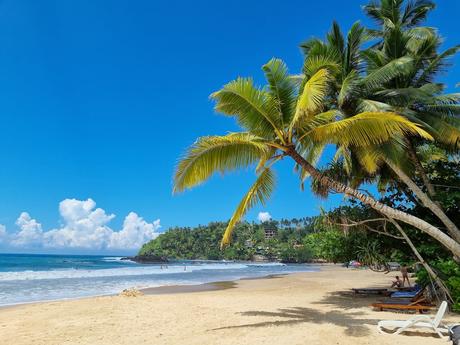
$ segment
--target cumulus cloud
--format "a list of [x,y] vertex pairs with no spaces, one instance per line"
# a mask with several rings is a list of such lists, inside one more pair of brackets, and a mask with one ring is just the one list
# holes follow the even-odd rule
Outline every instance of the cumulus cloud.
[[111,248],[138,248],[147,241],[157,236],[156,230],[160,228],[160,220],[158,219],[151,223],[146,222],[144,219],[133,212],[130,212],[124,221],[122,230],[118,232],[113,232],[108,247]]
[[95,200],[89,199],[85,200],[66,199],[59,203],[59,210],[63,226],[43,232],[42,225],[26,212],[21,213],[16,223],[20,230],[8,236],[4,228],[0,228],[0,243],[3,238],[8,238],[8,242],[14,247],[31,248],[76,248],[94,250],[129,250],[138,249],[143,243],[156,237],[160,226],[160,219],[149,223],[132,211],[124,219],[122,230],[117,231],[109,227],[109,223],[116,215],[108,214],[101,208],[96,208]]
[[27,212],[22,212],[16,221],[16,225],[20,228],[20,232],[16,233],[11,242],[13,246],[23,247],[24,246],[35,246],[40,244],[42,240],[43,232],[41,224],[36,221],[36,220],[31,218]]
[[262,222],[270,221],[272,218],[269,212],[259,212],[258,215],[258,219],[261,223]]

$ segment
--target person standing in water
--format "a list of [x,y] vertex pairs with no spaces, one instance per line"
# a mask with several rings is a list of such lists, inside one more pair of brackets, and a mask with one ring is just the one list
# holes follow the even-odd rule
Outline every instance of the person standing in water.
[[400,269],[402,276],[402,286],[404,287],[405,282],[407,279],[407,283],[410,288],[411,286],[408,274],[408,267],[404,264],[403,264]]

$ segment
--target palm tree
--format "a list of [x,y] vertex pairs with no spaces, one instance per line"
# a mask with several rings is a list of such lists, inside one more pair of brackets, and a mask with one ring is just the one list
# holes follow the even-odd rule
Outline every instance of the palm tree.
[[219,112],[236,118],[243,131],[222,136],[209,136],[199,138],[188,150],[179,162],[174,178],[174,192],[180,192],[204,182],[215,172],[223,172],[256,165],[257,179],[244,196],[230,220],[221,243],[222,247],[229,244],[234,226],[252,206],[258,203],[264,203],[273,191],[275,183],[275,176],[272,170],[273,164],[285,157],[291,158],[301,169],[301,175],[309,174],[315,182],[327,188],[357,199],[390,218],[402,221],[419,229],[436,239],[456,256],[460,257],[460,244],[442,231],[423,220],[401,211],[390,207],[340,181],[334,180],[317,169],[314,164],[327,144],[333,144],[343,147],[365,147],[384,143],[393,138],[404,138],[408,133],[430,139],[430,135],[418,125],[395,113],[367,111],[348,118],[339,110],[325,108],[330,91],[330,84],[335,81],[330,72],[325,68],[320,69],[309,77],[290,76],[286,66],[281,60],[273,59],[262,67],[269,85],[258,89],[250,78],[238,78],[210,96],[216,101],[215,109]]
[[[360,47],[371,36],[356,22],[345,37],[335,22],[325,41],[313,39],[302,44],[305,53],[304,74],[309,75],[312,70],[326,67],[334,71],[336,83],[332,98],[335,107],[339,108],[345,116],[351,117],[360,112],[369,111],[396,112],[422,125],[435,139],[436,144],[454,150],[460,149],[460,122],[455,116],[460,110],[458,103],[460,94],[445,95],[440,94],[444,86],[431,83],[436,71],[446,64],[446,58],[458,50],[458,46],[448,50],[441,54],[436,54],[440,39],[431,28],[412,27],[423,19],[430,7],[428,2],[409,3],[403,12],[400,7],[404,1],[382,1],[382,6],[378,7],[375,3],[365,8],[387,26],[379,32],[383,39],[376,47],[361,52]],[[388,174],[394,174],[412,190],[425,207],[429,208],[444,224],[453,238],[460,242],[460,231],[438,204],[431,199],[411,178],[412,167],[408,163],[412,163],[423,180],[429,195],[434,196],[434,191],[423,169],[413,143],[424,141],[417,137],[406,135],[404,139],[405,152],[401,152],[401,143],[365,149],[339,147],[337,159],[341,157],[350,175],[354,176],[354,186],[359,185],[367,176],[363,173],[363,169],[383,182],[391,181]]]
[[[395,0],[381,0],[379,1],[372,1],[367,5],[363,7],[366,14],[371,18],[376,21],[378,25],[387,28],[397,26],[402,29],[409,29],[414,27],[425,20],[429,12],[435,8],[435,3],[430,0],[417,0],[413,1]],[[377,36],[384,36],[388,32],[384,29],[380,30],[374,30],[373,34]]]
[[[427,0],[408,1],[398,0],[383,0],[372,2],[364,8],[365,13],[376,22],[379,27],[377,30],[369,30],[375,36],[380,38],[374,49],[367,50],[366,54],[370,66],[378,67],[392,60],[408,56],[411,60],[411,64],[404,75],[391,81],[387,86],[387,90],[381,91],[381,96],[386,97],[392,105],[403,106],[417,112],[417,118],[434,129],[434,135],[438,143],[448,148],[458,150],[460,147],[459,120],[451,115],[460,115],[459,94],[435,95],[443,90],[443,86],[438,84],[432,84],[435,76],[449,65],[448,59],[459,51],[460,45],[449,48],[443,52],[437,53],[442,41],[434,28],[417,26],[426,19],[429,12],[435,8],[434,2]],[[416,151],[414,141],[409,139],[407,143],[409,156],[422,180],[430,196],[435,197],[435,190],[425,172]]]

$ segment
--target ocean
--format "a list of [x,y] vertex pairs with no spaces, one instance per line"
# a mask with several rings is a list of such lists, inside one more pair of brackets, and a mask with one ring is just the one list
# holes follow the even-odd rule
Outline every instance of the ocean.
[[93,296],[116,294],[127,288],[141,288],[174,285],[194,285],[219,281],[225,281],[261,277],[276,274],[317,271],[318,267],[313,265],[297,264],[265,263],[215,261],[179,261],[171,262],[166,265],[154,264],[145,265],[123,260],[118,256],[61,255],[0,254],[0,306],[43,301],[79,298]]

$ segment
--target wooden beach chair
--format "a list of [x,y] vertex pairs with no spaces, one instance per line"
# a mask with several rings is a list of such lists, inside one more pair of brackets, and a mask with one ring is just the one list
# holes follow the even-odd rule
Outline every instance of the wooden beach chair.
[[395,332],[392,334],[399,334],[406,330],[410,328],[421,329],[430,329],[436,332],[438,336],[442,338],[443,336],[441,332],[447,332],[448,330],[444,327],[440,326],[443,317],[446,311],[447,307],[447,302],[443,301],[440,306],[439,309],[434,318],[430,318],[429,316],[423,315],[416,316],[410,319],[405,321],[393,320],[386,320],[378,322],[378,329],[380,333],[383,333],[383,328],[387,329],[391,329]]
[[422,297],[414,301],[410,299],[389,299],[371,304],[372,307],[380,310],[381,311],[385,310],[396,311],[412,311],[419,312],[420,314],[436,307],[431,304],[432,303],[427,302],[426,298]]

